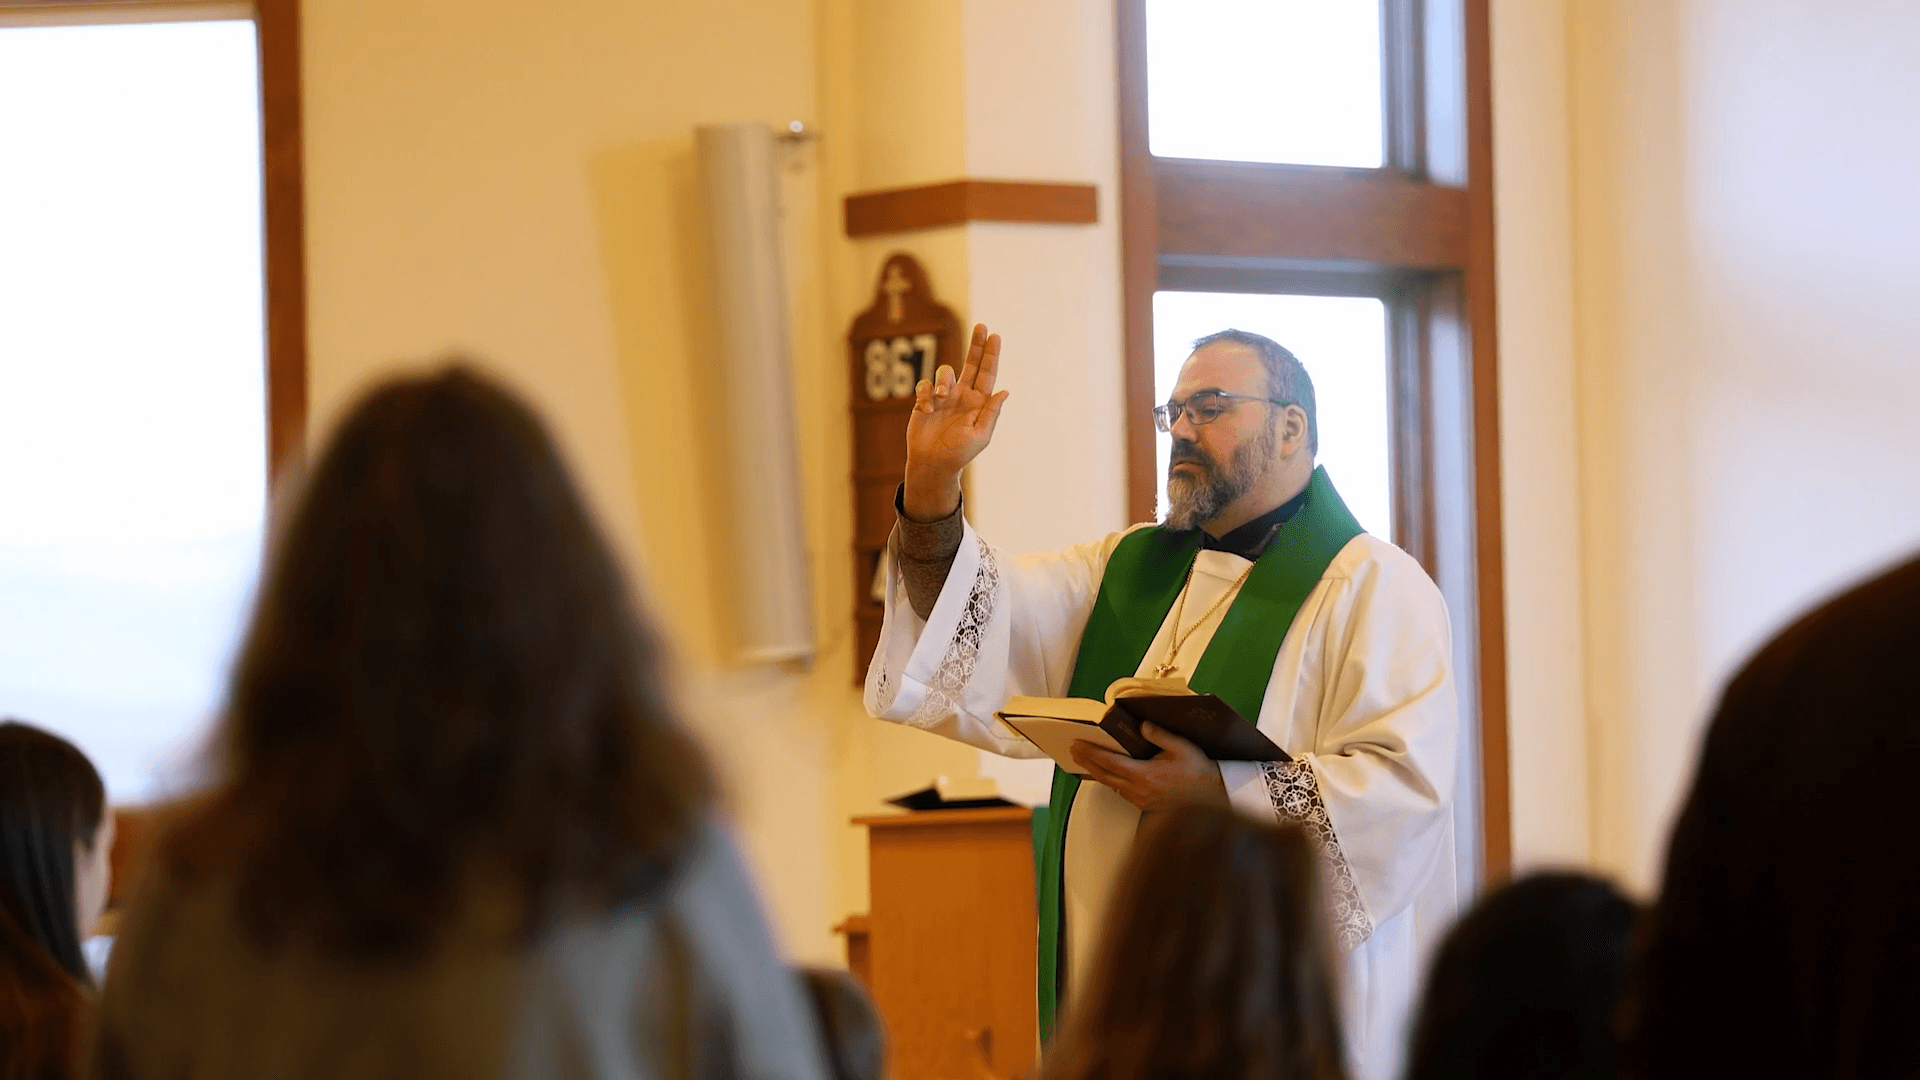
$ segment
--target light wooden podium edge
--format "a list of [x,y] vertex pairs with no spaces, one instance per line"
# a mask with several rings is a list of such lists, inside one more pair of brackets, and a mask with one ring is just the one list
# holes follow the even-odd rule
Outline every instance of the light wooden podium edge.
[[1016,805],[1007,807],[994,807],[948,810],[907,811],[855,816],[849,820],[853,825],[892,827],[900,826],[921,827],[953,826],[1002,822],[1016,820],[1031,820],[1033,808]]

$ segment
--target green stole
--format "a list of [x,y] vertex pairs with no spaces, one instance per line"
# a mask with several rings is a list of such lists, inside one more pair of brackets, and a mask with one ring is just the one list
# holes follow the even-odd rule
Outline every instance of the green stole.
[[[1195,690],[1217,694],[1244,717],[1256,722],[1281,644],[1299,608],[1339,551],[1362,530],[1334,489],[1323,467],[1313,470],[1305,502],[1259,558],[1219,626],[1189,682]],[[1198,532],[1175,533],[1155,526],[1127,535],[1109,558],[1078,652],[1068,696],[1102,699],[1110,682],[1134,675],[1177,598],[1198,551]],[[1062,980],[1063,868],[1068,819],[1080,779],[1056,766],[1038,857],[1039,875],[1038,1019],[1043,1043],[1054,1029]]]

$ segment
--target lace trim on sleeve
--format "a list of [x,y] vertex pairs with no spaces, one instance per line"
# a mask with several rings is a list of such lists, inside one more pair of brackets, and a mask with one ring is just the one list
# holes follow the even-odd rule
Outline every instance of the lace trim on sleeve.
[[1373,926],[1351,868],[1342,851],[1310,765],[1301,761],[1260,763],[1267,791],[1278,819],[1301,826],[1317,851],[1328,898],[1330,926],[1342,952],[1350,951],[1370,937]]
[[925,698],[904,723],[913,726],[925,727],[958,713],[965,688],[972,676],[986,629],[992,620],[999,596],[1000,576],[992,548],[977,538],[979,564],[962,614],[949,646],[929,680]]

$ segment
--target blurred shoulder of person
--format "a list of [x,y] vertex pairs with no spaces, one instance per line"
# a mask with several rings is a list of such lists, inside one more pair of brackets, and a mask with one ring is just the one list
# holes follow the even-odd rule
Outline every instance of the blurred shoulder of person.
[[76,1075],[82,1028],[95,987],[83,947],[105,907],[113,826],[99,773],[81,751],[61,737],[15,720],[0,721],[0,1080],[56,1080]]
[[848,972],[832,968],[804,967],[799,972],[807,990],[820,1033],[832,1080],[886,1080],[886,1038],[884,1024],[870,996],[858,980]]
[[1150,815],[1127,861],[1085,995],[1067,1003],[1067,1019],[1045,1061],[1044,1080],[1162,1080],[1173,1077],[1205,1077],[1211,1080],[1342,1080],[1348,1072],[1324,893],[1319,886],[1314,846],[1298,827],[1258,823],[1228,808],[1197,803]]
[[462,366],[377,386],[342,419],[280,524],[219,729],[216,785],[172,814],[122,932],[104,994],[92,1070],[103,1077],[293,1078],[580,1077],[823,1080],[819,1050],[798,982],[778,957],[750,878],[716,812],[713,773],[668,703],[663,649],[630,600],[629,588],[543,424],[515,395]]
[[1617,1059],[1614,1020],[1639,906],[1609,881],[1581,872],[1533,873],[1502,886],[1482,898],[1445,936],[1433,960],[1413,1030],[1406,1080],[1495,1080],[1548,1077],[1570,1080],[1609,1080],[1616,1075]]
[[1750,1075],[1817,1077],[1920,1076],[1920,863],[1908,845],[1920,825],[1920,807],[1910,790],[1920,770],[1920,561],[1914,559],[1849,590],[1801,618],[1760,649],[1727,686],[1708,726],[1691,783],[1671,833],[1661,886],[1628,982],[1623,1009],[1625,1074],[1645,1078]]

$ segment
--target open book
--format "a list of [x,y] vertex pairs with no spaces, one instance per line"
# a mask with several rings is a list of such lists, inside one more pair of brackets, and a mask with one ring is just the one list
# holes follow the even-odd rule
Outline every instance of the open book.
[[1193,742],[1215,760],[1286,761],[1289,756],[1217,695],[1195,693],[1183,679],[1124,678],[1109,685],[1104,699],[1013,696],[996,715],[1011,730],[1028,739],[1068,772],[1086,775],[1069,751],[1074,742],[1082,740],[1144,761],[1162,751],[1140,733],[1141,724],[1147,721]]
[[950,778],[943,775],[936,777],[927,787],[885,800],[890,805],[914,811],[987,808],[1017,805],[1001,796],[997,781],[992,777],[968,778]]

